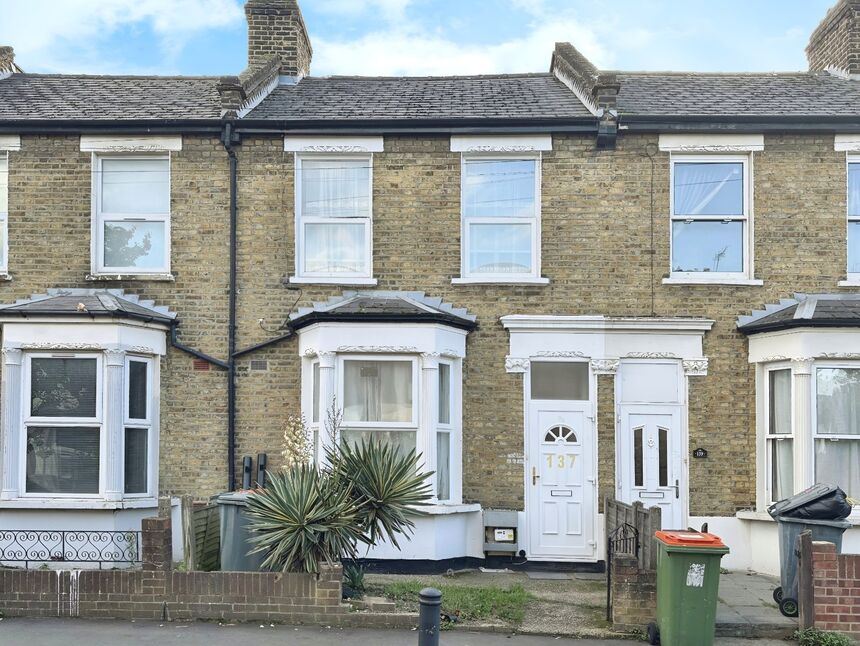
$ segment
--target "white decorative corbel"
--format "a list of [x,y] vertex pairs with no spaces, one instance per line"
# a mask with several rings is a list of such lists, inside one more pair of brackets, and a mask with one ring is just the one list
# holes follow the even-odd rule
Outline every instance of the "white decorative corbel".
[[590,363],[591,367],[595,374],[600,375],[612,375],[616,374],[620,364],[620,359],[602,358],[604,359],[592,359]]
[[682,364],[685,375],[689,377],[694,376],[706,376],[707,374],[709,362],[708,358],[697,358],[695,359],[686,359],[682,361]]
[[527,358],[507,356],[505,360],[505,368],[508,373],[524,373],[529,370],[530,360]]

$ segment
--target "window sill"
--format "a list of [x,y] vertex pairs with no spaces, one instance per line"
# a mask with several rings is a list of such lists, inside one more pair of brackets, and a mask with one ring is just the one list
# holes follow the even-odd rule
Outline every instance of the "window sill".
[[840,287],[860,287],[860,277],[853,277],[838,281],[837,285]]
[[139,281],[162,282],[175,282],[175,277],[171,274],[167,273],[163,274],[158,274],[155,273],[151,274],[87,274],[85,280],[92,282],[125,281],[132,280]]
[[131,509],[154,508],[158,506],[158,500],[154,498],[133,498],[117,501],[109,501],[98,498],[62,498],[23,497],[11,500],[0,500],[0,509],[75,509],[98,510],[114,510]]
[[[765,511],[744,510],[736,512],[735,517],[741,520],[763,522],[776,523],[776,521]],[[856,506],[853,512],[845,519],[851,522],[855,526],[860,526],[860,512]]]
[[671,277],[662,279],[662,284],[667,285],[716,285],[739,286],[762,286],[765,282],[760,279],[736,278],[738,279],[728,278],[687,277]]
[[324,277],[309,277],[289,276],[284,279],[284,284],[308,284],[331,285],[358,286],[376,286],[378,282],[376,278]]
[[484,278],[472,277],[454,277],[451,282],[454,285],[486,285],[490,284],[497,285],[509,285],[513,286],[522,285],[548,285],[551,279],[544,277],[531,277],[511,278],[501,277],[497,278],[491,277]]
[[481,505],[476,503],[468,504],[456,504],[436,503],[420,508],[423,513],[429,515],[444,515],[464,513],[473,513],[481,511]]
[[4,282],[12,281],[14,277],[10,274],[4,272],[0,272],[0,282]]

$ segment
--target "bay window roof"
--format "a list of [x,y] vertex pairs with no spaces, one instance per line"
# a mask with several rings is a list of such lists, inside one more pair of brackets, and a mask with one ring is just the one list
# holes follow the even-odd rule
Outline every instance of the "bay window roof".
[[7,305],[0,305],[0,319],[18,315],[22,318],[52,316],[128,319],[172,325],[177,322],[176,313],[163,306],[157,306],[153,301],[143,300],[137,295],[127,294],[121,289],[52,288],[43,294],[36,294]]
[[860,294],[796,294],[793,298],[782,299],[779,303],[767,304],[763,310],[754,310],[751,315],[738,317],[737,321],[738,331],[746,335],[794,328],[835,327],[860,327]]
[[428,297],[422,292],[366,291],[346,291],[340,296],[334,297],[323,303],[315,303],[312,307],[302,308],[290,316],[290,328],[299,329],[318,322],[355,322],[364,323],[373,322],[438,323],[469,331],[477,327],[476,316],[467,312],[465,308],[457,308],[439,298]]

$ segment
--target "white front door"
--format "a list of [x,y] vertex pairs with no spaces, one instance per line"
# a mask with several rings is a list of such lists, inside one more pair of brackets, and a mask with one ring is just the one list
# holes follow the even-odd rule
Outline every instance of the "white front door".
[[633,407],[622,407],[621,421],[618,440],[618,454],[619,496],[622,501],[628,503],[639,501],[646,507],[657,505],[661,508],[663,529],[686,529],[686,479],[682,458],[685,453],[682,444],[679,407],[647,406]]
[[597,557],[594,529],[596,474],[594,460],[594,424],[588,402],[540,402],[531,404],[527,469],[528,495],[526,513],[529,532],[529,557],[538,560],[593,560]]

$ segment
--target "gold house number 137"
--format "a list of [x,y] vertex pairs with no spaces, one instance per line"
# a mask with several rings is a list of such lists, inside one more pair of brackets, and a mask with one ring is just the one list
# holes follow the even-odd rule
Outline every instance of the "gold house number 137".
[[569,455],[561,454],[553,454],[551,453],[546,455],[547,464],[549,469],[558,468],[562,469],[566,467],[569,468],[573,468],[576,460],[576,455],[568,454]]

